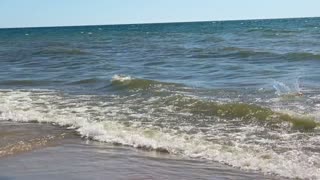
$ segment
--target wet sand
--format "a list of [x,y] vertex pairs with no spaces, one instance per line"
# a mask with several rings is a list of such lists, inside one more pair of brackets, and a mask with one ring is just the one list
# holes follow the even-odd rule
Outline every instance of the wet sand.
[[269,176],[265,176],[259,173],[251,172],[247,172],[217,163],[198,160],[183,159],[173,155],[163,153],[146,151],[124,146],[116,146],[104,143],[85,140],[80,138],[70,131],[47,124],[21,124],[7,122],[9,123],[1,123],[1,147],[2,149],[10,144],[18,144],[22,142],[33,142],[29,139],[39,139],[50,136],[59,137],[47,140],[47,142],[39,145],[35,145],[31,143],[29,148],[4,156],[0,160],[0,180],[22,179],[26,180],[49,179],[118,179],[123,180],[128,179],[132,180],[149,179],[234,179],[278,179],[280,178]]

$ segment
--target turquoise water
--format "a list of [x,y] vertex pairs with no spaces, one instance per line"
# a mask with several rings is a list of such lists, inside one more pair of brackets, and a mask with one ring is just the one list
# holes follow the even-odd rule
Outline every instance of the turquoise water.
[[93,140],[174,154],[181,158],[202,159],[221,163],[248,171],[256,171],[281,177],[318,179],[320,172],[320,114],[320,76],[319,72],[320,64],[320,18],[315,18],[293,19],[183,23],[131,25],[37,28],[9,29],[0,29],[0,119],[22,122],[47,122],[62,126],[62,128],[73,129],[81,136]]

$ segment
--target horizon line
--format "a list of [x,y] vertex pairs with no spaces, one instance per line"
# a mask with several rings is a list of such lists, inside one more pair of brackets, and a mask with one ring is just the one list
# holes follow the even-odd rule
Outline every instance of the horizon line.
[[7,29],[24,29],[43,28],[60,28],[77,27],[104,26],[117,26],[136,25],[144,25],[163,24],[170,24],[189,23],[196,23],[215,22],[221,22],[240,21],[246,21],[265,20],[276,20],[295,19],[305,19],[316,18],[320,18],[320,16],[306,16],[302,17],[294,17],[274,18],[266,18],[238,19],[215,20],[204,20],[186,21],[182,21],[168,22],[170,21],[162,22],[151,22],[133,23],[129,23],[109,24],[90,24],[70,25],[65,25],[39,26],[35,26],[15,27],[0,27],[0,30]]

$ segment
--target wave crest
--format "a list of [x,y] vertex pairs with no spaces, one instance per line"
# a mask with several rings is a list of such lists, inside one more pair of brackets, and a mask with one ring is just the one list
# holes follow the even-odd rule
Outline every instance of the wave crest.
[[183,96],[172,96],[171,98],[167,99],[166,104],[170,105],[174,105],[181,111],[186,111],[195,114],[199,114],[207,116],[213,116],[226,119],[239,119],[243,122],[247,122],[260,123],[271,126],[280,126],[284,123],[289,123],[294,129],[307,130],[311,130],[319,126],[320,126],[320,123],[316,122],[314,118],[312,117],[297,115],[290,115],[285,113],[274,111],[272,109],[251,104],[239,103],[229,103],[223,104],[215,102],[196,99]]
[[178,86],[178,84],[172,83],[163,82],[152,80],[135,78],[130,76],[124,75],[114,75],[111,80],[111,84],[114,88],[115,87],[122,89],[128,89],[143,90],[153,88],[160,88],[164,86]]

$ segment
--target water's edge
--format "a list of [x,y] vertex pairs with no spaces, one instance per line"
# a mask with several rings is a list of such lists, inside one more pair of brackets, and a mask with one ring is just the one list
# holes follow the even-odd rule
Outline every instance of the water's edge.
[[[24,146],[28,147],[7,155],[0,158],[0,180],[15,179],[75,179],[86,179],[90,177],[90,179],[100,179],[103,177],[108,177],[114,179],[222,179],[258,179],[281,179],[278,177],[265,176],[257,172],[244,171],[224,165],[213,162],[191,159],[184,159],[165,153],[142,150],[138,150],[133,148],[92,141],[85,139],[81,139],[73,135],[66,137],[48,143],[34,137],[30,140],[39,140],[39,142],[32,144],[26,137],[17,143],[20,147]],[[22,128],[19,123],[11,122],[0,122],[2,126],[10,126],[10,130],[6,130],[6,135],[2,134],[1,139],[2,144],[0,147],[0,152],[5,149],[2,140],[20,132],[29,131],[36,127],[42,129],[51,128],[51,135],[54,128],[57,131],[70,134],[70,130],[63,130],[64,128],[58,128],[48,124],[37,124],[32,123],[26,124]]]

